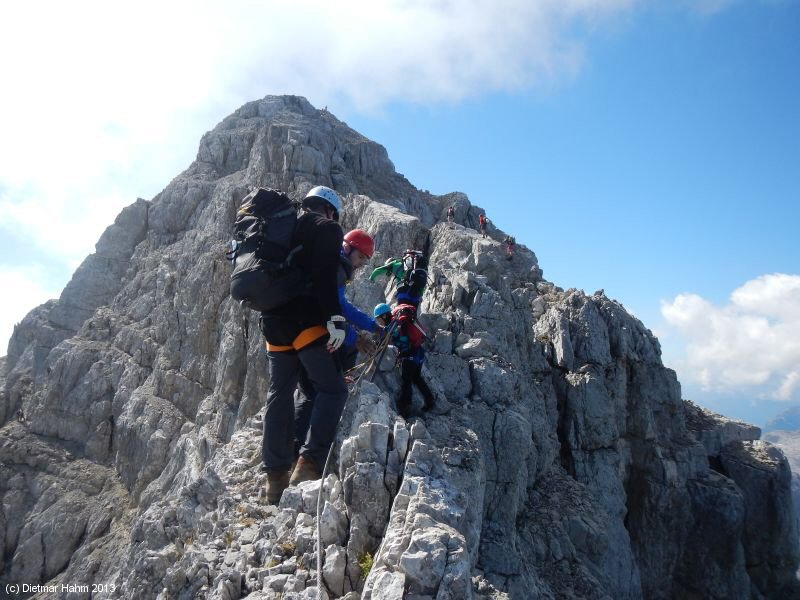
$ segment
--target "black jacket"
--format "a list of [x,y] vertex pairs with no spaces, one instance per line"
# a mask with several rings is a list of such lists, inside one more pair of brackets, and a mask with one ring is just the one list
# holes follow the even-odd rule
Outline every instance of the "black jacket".
[[305,271],[309,276],[311,288],[309,293],[300,296],[286,305],[262,314],[261,329],[270,345],[288,346],[305,329],[318,325],[324,326],[332,315],[341,315],[341,308],[338,297],[337,284],[337,276],[340,269],[339,257],[343,239],[343,233],[339,224],[319,214],[311,212],[304,212],[299,216],[292,242],[293,248],[301,243],[303,247],[294,260],[294,264]]

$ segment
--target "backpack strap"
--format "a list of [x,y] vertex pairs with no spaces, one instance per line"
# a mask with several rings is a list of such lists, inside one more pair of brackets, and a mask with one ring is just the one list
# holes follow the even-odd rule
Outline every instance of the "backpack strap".
[[345,280],[349,282],[352,278],[354,270],[353,266],[350,260],[345,255],[340,254],[340,265],[343,269],[345,274]]
[[294,258],[303,248],[303,244],[299,244],[299,245],[293,248],[288,254],[284,261],[281,265],[282,268],[291,266]]

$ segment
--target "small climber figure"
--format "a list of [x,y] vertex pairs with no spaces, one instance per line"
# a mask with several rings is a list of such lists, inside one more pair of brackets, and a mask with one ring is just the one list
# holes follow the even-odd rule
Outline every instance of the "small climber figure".
[[506,256],[507,260],[511,260],[513,256],[513,253],[515,245],[515,237],[508,235],[503,241],[505,248]]
[[479,217],[479,223],[480,231],[482,235],[483,239],[487,237],[486,229],[487,225],[487,219],[484,212]]
[[393,320],[397,323],[392,331],[392,343],[398,348],[402,382],[397,402],[398,413],[406,419],[411,416],[412,400],[412,384],[417,386],[424,398],[424,412],[432,409],[435,404],[435,396],[422,376],[421,371],[424,358],[424,349],[422,345],[427,334],[417,320],[416,315],[416,307],[409,304],[398,304],[393,311],[385,304],[379,304],[375,308],[373,313],[377,322],[386,328]]
[[447,215],[448,223],[452,229],[454,220],[455,212],[455,207],[456,206],[452,205],[448,207]]

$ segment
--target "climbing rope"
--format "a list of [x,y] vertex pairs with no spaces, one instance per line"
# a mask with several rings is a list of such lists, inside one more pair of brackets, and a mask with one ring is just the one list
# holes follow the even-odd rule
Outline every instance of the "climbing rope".
[[[349,391],[338,422],[334,431],[334,442],[336,438],[341,420],[348,402],[358,389],[364,376],[375,366],[375,373],[378,368],[391,339],[391,335],[397,323],[393,320],[385,331],[383,339],[379,343],[374,353],[364,361],[350,369],[348,373],[363,365],[367,365],[355,380],[352,387]],[[322,539],[320,526],[322,507],[322,491],[333,453],[334,444],[331,443],[322,472],[318,492],[316,510],[316,529],[317,549],[316,562],[317,600],[322,600],[323,579],[322,566]]]

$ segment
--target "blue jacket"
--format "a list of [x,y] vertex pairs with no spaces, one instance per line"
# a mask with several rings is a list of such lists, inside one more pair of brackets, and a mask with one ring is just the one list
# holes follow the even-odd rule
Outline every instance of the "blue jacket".
[[340,259],[340,265],[338,281],[338,296],[342,311],[342,316],[344,316],[347,322],[346,329],[346,335],[343,346],[352,348],[355,344],[357,337],[356,328],[370,332],[374,332],[378,330],[378,325],[374,319],[361,311],[346,299],[345,292],[346,285],[352,275],[352,266],[348,258],[342,253]]

